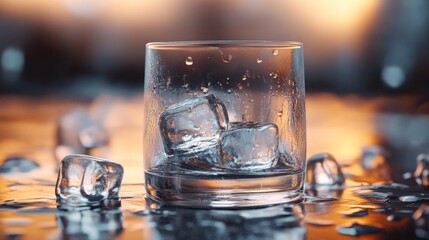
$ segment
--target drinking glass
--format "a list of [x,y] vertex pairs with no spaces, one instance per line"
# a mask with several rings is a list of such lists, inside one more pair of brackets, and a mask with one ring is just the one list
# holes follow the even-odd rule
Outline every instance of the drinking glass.
[[163,42],[147,43],[146,48],[145,79],[144,88],[144,141],[143,148],[147,197],[156,202],[167,205],[202,208],[238,208],[270,205],[296,201],[302,198],[306,164],[305,87],[304,80],[303,46],[300,42],[247,41],[195,41],[191,42]]

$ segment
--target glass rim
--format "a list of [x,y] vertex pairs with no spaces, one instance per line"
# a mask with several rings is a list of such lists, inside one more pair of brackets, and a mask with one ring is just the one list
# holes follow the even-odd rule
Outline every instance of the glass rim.
[[282,41],[260,40],[201,40],[197,41],[176,41],[154,42],[150,42],[146,44],[146,48],[151,49],[176,49],[199,48],[210,48],[214,47],[225,48],[265,48],[294,49],[298,49],[303,48],[303,43],[295,41]]

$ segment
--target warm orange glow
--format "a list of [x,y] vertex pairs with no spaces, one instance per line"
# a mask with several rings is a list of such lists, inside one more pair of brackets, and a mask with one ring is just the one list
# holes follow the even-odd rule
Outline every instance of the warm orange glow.
[[341,163],[350,163],[360,156],[362,147],[373,144],[377,144],[376,130],[374,124],[375,113],[373,111],[375,104],[368,104],[364,105],[352,98],[344,99],[337,98],[331,95],[315,95],[307,98],[307,155],[308,157],[321,152],[329,152]]
[[[337,0],[328,0],[326,1],[296,1],[291,4],[285,0],[285,8],[289,16],[292,15],[292,19],[294,23],[294,28],[301,29],[305,39],[311,41],[320,42],[320,44],[310,44],[321,47],[317,49],[311,49],[318,52],[311,54],[321,58],[333,53],[335,49],[353,47],[363,42],[365,34],[373,20],[380,6],[380,1],[364,0],[339,1]],[[286,17],[291,19],[291,16]]]

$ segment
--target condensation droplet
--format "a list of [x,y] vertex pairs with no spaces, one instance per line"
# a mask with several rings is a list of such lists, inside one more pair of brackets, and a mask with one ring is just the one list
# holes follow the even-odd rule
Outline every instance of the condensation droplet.
[[278,76],[275,72],[272,76],[275,80]]
[[243,86],[239,83],[237,86],[240,90],[243,89]]
[[247,80],[247,75],[246,74],[242,76],[242,80],[244,81]]
[[278,55],[278,50],[276,49],[275,48],[272,52],[273,55]]
[[280,117],[283,115],[283,111],[280,111],[276,114]]
[[192,57],[188,56],[185,61],[185,64],[188,65],[188,66],[193,65],[193,61]]
[[256,61],[257,63],[261,63],[262,61],[261,57],[260,59],[259,57]]
[[228,93],[232,93],[232,90],[230,89],[227,90]]
[[201,87],[201,89],[203,93],[207,93],[209,90],[209,89],[205,87]]
[[223,62],[225,63],[229,63],[232,59],[232,54],[228,54],[226,55],[221,51],[220,51],[221,53],[221,57]]

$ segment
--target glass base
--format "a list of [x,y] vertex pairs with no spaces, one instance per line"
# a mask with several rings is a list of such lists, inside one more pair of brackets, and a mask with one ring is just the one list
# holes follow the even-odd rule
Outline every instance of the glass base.
[[303,195],[303,187],[304,175],[302,171],[294,172],[257,175],[233,175],[205,176],[189,174],[172,174],[148,171],[145,172],[145,178],[147,197],[156,202],[164,205],[197,208],[240,208],[259,207],[299,201]]

